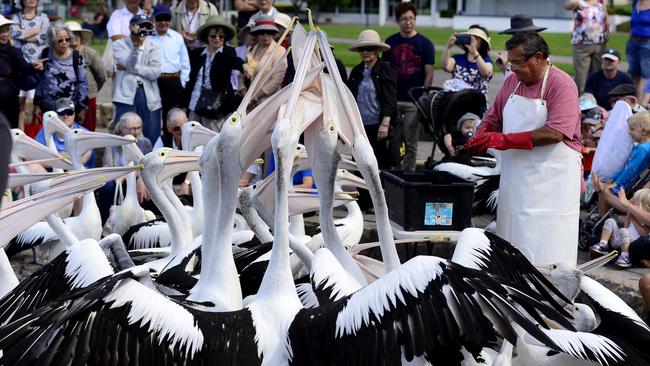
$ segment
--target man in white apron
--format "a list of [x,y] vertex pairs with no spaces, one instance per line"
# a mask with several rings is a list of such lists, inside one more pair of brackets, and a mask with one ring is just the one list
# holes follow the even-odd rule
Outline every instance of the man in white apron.
[[542,37],[533,31],[516,35],[505,43],[513,75],[507,78],[494,103],[486,113],[477,133],[465,146],[465,150],[471,153],[483,153],[489,148],[504,150],[503,155],[497,216],[497,234],[516,245],[536,266],[561,262],[576,265],[578,240],[579,200],[581,181],[581,162],[579,134],[580,120],[577,88],[570,76],[550,64],[548,60],[548,46]]

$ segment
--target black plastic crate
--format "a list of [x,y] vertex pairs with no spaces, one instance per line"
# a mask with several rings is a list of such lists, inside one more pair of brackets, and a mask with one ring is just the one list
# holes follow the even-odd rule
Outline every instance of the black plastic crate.
[[382,181],[388,207],[390,219],[400,225],[405,231],[426,230],[454,230],[459,231],[471,226],[471,220],[474,189],[474,183],[469,182],[445,172],[433,171],[424,171],[408,172],[393,170],[381,171]]

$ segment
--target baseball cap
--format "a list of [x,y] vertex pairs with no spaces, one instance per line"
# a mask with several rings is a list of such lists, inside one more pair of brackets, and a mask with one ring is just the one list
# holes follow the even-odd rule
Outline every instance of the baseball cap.
[[614,61],[619,61],[620,59],[620,53],[615,49],[608,49],[603,53],[602,58],[606,58],[611,60]]
[[55,110],[57,113],[65,110],[68,109],[74,110],[75,108],[74,102],[69,98],[61,98],[55,101]]
[[597,106],[597,103],[595,98],[592,94],[586,93],[579,98],[579,102],[580,110],[583,111],[598,107]]
[[131,25],[135,24],[139,25],[146,24],[146,23],[151,24],[152,27],[153,23],[150,18],[143,14],[135,14],[131,19],[129,23]]
[[153,14],[154,18],[158,17],[162,15],[167,15],[171,17],[172,15],[170,8],[166,5],[162,4],[159,4],[155,6],[153,10]]

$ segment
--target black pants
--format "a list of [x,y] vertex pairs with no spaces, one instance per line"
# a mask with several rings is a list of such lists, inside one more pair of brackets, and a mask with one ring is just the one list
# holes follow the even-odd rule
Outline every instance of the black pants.
[[0,98],[0,110],[5,116],[11,128],[18,128],[18,122],[20,109],[19,100],[18,94],[14,95],[10,95]]
[[[373,151],[378,163],[379,170],[390,168],[390,161],[388,155],[387,139],[377,140],[378,131],[380,124],[374,125],[364,125],[364,128]],[[371,198],[368,191],[360,189],[359,192],[359,205],[362,209],[366,209],[372,206]]]
[[[166,128],[167,116],[168,113],[171,109],[176,107],[181,108],[187,108],[186,98],[182,97],[179,97],[184,95],[184,89],[179,78],[159,78],[157,81],[160,93],[162,108],[162,119],[163,123],[162,127],[163,135],[170,135]],[[151,142],[155,144],[155,141]]]

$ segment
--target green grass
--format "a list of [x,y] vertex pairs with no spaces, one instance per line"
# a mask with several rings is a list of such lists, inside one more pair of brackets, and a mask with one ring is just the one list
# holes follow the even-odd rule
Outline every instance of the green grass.
[[[572,56],[571,37],[570,33],[553,33],[543,32],[542,34],[546,40],[550,47],[551,55]],[[326,32],[329,37],[356,39],[359,33],[367,27],[360,25],[324,25],[320,27]],[[445,45],[453,30],[442,28],[418,27],[418,31],[432,41],[432,43],[439,45]],[[628,34],[624,33],[616,33],[611,35],[608,43],[608,47],[617,49],[625,60],[625,44],[628,38]],[[495,31],[490,32],[492,48],[496,50],[504,50],[505,41],[510,37],[507,35],[500,35]],[[370,28],[376,30],[380,35],[382,40],[399,31],[397,26],[387,26],[381,27],[375,26]]]

